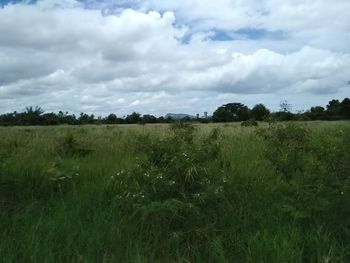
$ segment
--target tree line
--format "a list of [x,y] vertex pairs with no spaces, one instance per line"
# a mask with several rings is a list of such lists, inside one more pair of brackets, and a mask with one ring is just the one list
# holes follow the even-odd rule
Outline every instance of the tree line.
[[[216,109],[211,117],[203,118],[193,118],[187,117],[181,120],[186,121],[213,122],[240,122],[249,120],[264,121],[274,120],[279,121],[289,121],[293,120],[297,121],[320,120],[350,120],[350,99],[346,98],[341,101],[334,99],[330,101],[325,108],[321,106],[314,106],[305,112],[295,113],[291,112],[291,106],[286,102],[280,103],[280,110],[276,112],[271,112],[264,104],[257,104],[251,109],[247,106],[241,103],[229,103],[221,106]],[[60,111],[57,113],[45,113],[43,109],[37,106],[35,107],[30,106],[25,108],[24,112],[13,112],[0,115],[0,126],[25,125],[56,125],[65,124],[72,125],[95,124],[127,124],[166,123],[170,123],[174,121],[172,118],[158,117],[148,114],[142,115],[140,113],[134,112],[122,118],[113,113],[105,117],[97,117],[92,114],[81,113],[77,116],[69,113]]]
[[81,113],[77,116],[74,114],[70,114],[67,112],[60,111],[57,113],[51,112],[46,114],[43,109],[37,106],[35,107],[30,106],[25,108],[24,112],[16,112],[8,113],[0,115],[0,125],[2,126],[19,125],[17,126],[28,125],[57,125],[64,124],[73,125],[96,124],[125,124],[148,123],[162,123],[171,122],[171,119],[167,119],[163,117],[156,117],[152,115],[145,114],[142,117],[140,113],[134,112],[127,116],[122,118],[117,116],[116,114],[112,113],[105,117],[97,117],[93,114]]
[[280,103],[280,109],[276,112],[271,112],[264,104],[256,104],[252,109],[241,103],[232,103],[226,104],[218,108],[213,114],[213,122],[225,122],[246,121],[250,119],[261,121],[267,120],[288,121],[296,120],[294,121],[324,120],[346,120],[350,119],[350,98],[346,98],[341,101],[334,99],[328,102],[327,106],[325,108],[321,106],[315,106],[304,112],[295,113],[291,112],[291,105],[284,101]]

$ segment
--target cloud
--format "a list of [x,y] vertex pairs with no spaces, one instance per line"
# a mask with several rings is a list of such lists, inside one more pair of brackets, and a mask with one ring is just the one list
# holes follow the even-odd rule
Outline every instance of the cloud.
[[[345,14],[349,7],[348,1],[340,1],[329,7],[323,0],[296,2],[286,1],[282,4],[272,0],[266,1],[238,1],[221,0],[216,3],[209,1],[204,4],[198,1],[133,1],[117,6],[106,0],[103,7],[95,1],[86,2],[46,0],[33,4],[9,4],[0,9],[0,36],[0,57],[0,111],[19,110],[28,105],[39,105],[48,110],[56,111],[61,109],[76,112],[85,111],[102,114],[113,112],[127,113],[133,110],[155,114],[164,114],[168,112],[182,112],[211,111],[221,104],[234,99],[248,103],[264,102],[272,107],[282,99],[291,98],[296,101],[307,96],[316,96],[318,103],[324,103],[329,98],[343,96],[348,90],[347,84],[350,78],[349,29],[350,22]],[[330,20],[330,13],[346,16],[336,21]],[[303,106],[313,105],[315,100],[311,100]],[[226,37],[221,40],[218,34]],[[310,15],[311,10],[318,10]]]
[[323,49],[331,49],[334,51],[350,51],[350,40],[349,36],[350,22],[350,17],[348,13],[350,10],[350,2],[347,0],[339,0],[331,2],[327,0],[286,0],[282,1],[278,0],[247,0],[243,1],[233,0],[219,0],[215,1],[207,0],[189,0],[185,1],[171,0],[166,1],[158,0],[149,0],[139,3],[140,7],[146,10],[156,10],[160,11],[173,10],[180,21],[191,25],[193,31],[205,31],[216,28],[222,31],[242,31],[253,30],[253,34],[249,34],[254,38],[254,31],[261,31],[269,33],[268,36],[276,32],[280,34],[287,34],[296,42],[296,46],[301,49],[303,45],[308,45]]

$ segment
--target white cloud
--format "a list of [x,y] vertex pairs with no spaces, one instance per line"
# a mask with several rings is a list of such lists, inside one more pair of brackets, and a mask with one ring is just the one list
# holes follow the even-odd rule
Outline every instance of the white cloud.
[[328,1],[330,0],[273,0],[219,0],[215,1],[207,0],[189,0],[185,1],[171,0],[148,0],[146,1],[141,1],[141,5],[145,10],[154,9],[162,11],[167,10],[173,10],[181,21],[191,24],[194,31],[205,31],[214,28],[229,31],[243,29],[263,29],[269,31],[279,31],[284,32],[290,36],[296,42],[295,45],[300,48],[304,45],[308,45],[320,48],[332,49],[336,51],[340,50],[350,52],[350,16],[348,15],[350,11],[350,1],[346,0]]
[[[39,105],[48,110],[86,111],[103,114],[114,111],[124,114],[132,110],[156,114],[164,114],[169,111],[194,113],[198,111],[211,111],[221,104],[234,99],[251,104],[263,102],[272,107],[282,99],[303,100],[304,106],[327,102],[327,98],[344,96],[349,89],[347,85],[350,77],[349,30],[349,2],[340,0],[331,5],[325,1],[290,1],[279,2],[274,0],[257,1],[234,1],[222,0],[216,1],[161,1],[139,2],[139,10],[126,9],[114,14],[105,14],[97,9],[86,9],[83,5],[71,0],[61,1],[50,1],[44,0],[35,5],[15,4],[0,8],[0,36],[0,57],[0,111],[19,110],[28,105]],[[290,39],[242,39],[235,41],[211,41],[214,29],[231,31],[255,27],[267,31],[285,31]],[[336,21],[330,17],[336,13],[345,15]],[[313,96],[317,99],[305,101],[305,96]],[[183,39],[194,32],[187,43]]]

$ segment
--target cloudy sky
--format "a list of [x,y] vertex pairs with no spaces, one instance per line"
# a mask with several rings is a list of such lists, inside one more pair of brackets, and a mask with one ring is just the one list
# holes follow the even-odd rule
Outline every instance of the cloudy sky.
[[350,0],[344,0],[136,0],[87,0],[81,1],[65,0],[17,1],[0,0],[0,113],[18,110],[30,105],[39,105],[47,111],[62,110],[77,113],[82,111],[99,115],[115,112],[120,116],[133,111],[161,115],[171,112],[193,114],[206,111],[210,113],[223,103],[242,102],[250,106],[260,102],[277,111],[280,101],[286,100],[293,106],[293,110],[304,110],[313,105],[326,105],[331,98],[343,99],[350,96]]

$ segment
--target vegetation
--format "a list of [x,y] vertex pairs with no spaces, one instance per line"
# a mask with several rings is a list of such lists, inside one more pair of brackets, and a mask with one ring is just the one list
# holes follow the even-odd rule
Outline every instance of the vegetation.
[[226,122],[241,121],[245,121],[249,119],[249,108],[243,104],[241,103],[230,103],[224,105],[220,107],[214,112],[213,117],[214,122]]
[[246,126],[244,127],[253,126],[258,126],[258,122],[254,119],[248,119],[250,120],[243,121],[241,124],[241,126]]
[[[350,99],[346,98],[340,102],[339,100],[331,100],[327,105],[326,109],[320,106],[311,107],[311,109],[303,113],[291,113],[291,105],[284,101],[280,102],[280,110],[276,112],[271,113],[269,109],[263,104],[257,104],[251,109],[247,106],[241,103],[229,103],[219,107],[214,112],[212,117],[207,116],[200,118],[191,118],[188,116],[183,118],[181,121],[206,123],[213,122],[242,122],[252,119],[259,121],[289,121],[326,120],[350,120]],[[60,110],[58,114],[52,112],[46,114],[39,106],[34,107],[27,107],[24,112],[18,113],[19,112],[8,113],[0,115],[0,126],[27,125],[53,125],[66,124],[73,125],[96,124],[127,124],[166,123],[171,123],[176,121],[170,118],[158,117],[149,114],[141,115],[140,113],[134,112],[122,118],[113,113],[103,118],[82,113],[77,118],[74,114],[64,113]]]
[[252,109],[250,113],[250,116],[254,119],[258,121],[262,121],[269,117],[270,113],[270,112],[266,107],[265,105],[261,104],[256,104]]
[[[251,125],[242,126],[234,124],[196,124],[177,122],[170,125],[100,125],[45,127],[1,127],[0,132],[0,253],[3,262],[350,262],[350,122],[259,123],[258,127]],[[117,116],[109,116],[112,121]]]

